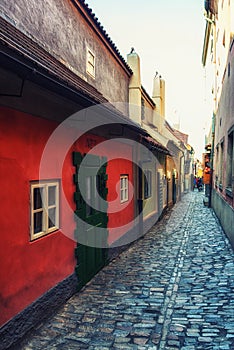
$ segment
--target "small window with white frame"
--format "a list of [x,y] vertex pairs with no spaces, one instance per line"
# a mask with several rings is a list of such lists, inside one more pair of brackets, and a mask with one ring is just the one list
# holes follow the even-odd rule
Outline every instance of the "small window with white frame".
[[31,196],[30,207],[31,215],[30,236],[31,240],[34,240],[55,231],[59,229],[59,181],[51,181],[47,182],[35,182],[31,183]]
[[127,201],[128,201],[129,194],[127,193],[129,193],[128,184],[129,186],[128,181],[128,175],[120,175],[120,202],[123,203]]
[[87,53],[86,66],[86,70],[89,75],[93,78],[95,78],[95,56],[93,52],[88,48],[87,49]]

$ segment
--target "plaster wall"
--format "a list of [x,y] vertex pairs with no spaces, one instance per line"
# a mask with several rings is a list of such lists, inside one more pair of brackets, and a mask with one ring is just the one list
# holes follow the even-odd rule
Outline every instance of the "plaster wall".
[[[74,6],[71,1],[65,0],[44,0],[40,1],[28,0],[19,0],[16,2],[6,0],[2,0],[0,7],[0,15],[8,19],[18,28],[29,36],[77,74],[100,91],[110,102],[128,102],[128,86],[129,78],[127,74],[104,44],[97,34],[86,21],[79,11]],[[95,56],[95,78],[91,77],[86,71],[87,48],[91,50]],[[127,107],[125,106],[123,111],[127,113]]]
[[[217,113],[216,118],[215,128],[214,159],[214,178],[219,177],[220,167],[220,158],[217,153],[217,149],[222,141],[224,146],[223,155],[223,161],[222,165],[223,171],[223,176],[222,183],[224,189],[227,185],[226,180],[227,157],[228,137],[229,129],[230,131],[234,125],[234,45],[232,45],[229,53],[226,70],[225,76],[224,78],[222,92]],[[224,194],[221,195],[224,196]]]
[[[73,274],[76,263],[74,251],[76,244],[74,238],[75,224],[74,217],[75,203],[73,199],[75,188],[73,177],[75,170],[72,164],[72,152],[77,151],[83,154],[90,152],[92,148],[99,144],[103,145],[94,150],[94,154],[107,157],[108,191],[107,200],[112,211],[109,215],[108,227],[109,231],[109,243],[113,243],[131,228],[134,215],[134,196],[132,150],[131,146],[115,141],[105,147],[105,139],[100,136],[90,134],[84,135],[71,146],[66,155],[65,159],[62,158],[64,147],[76,131],[71,128],[64,132],[55,150],[51,150],[47,168],[41,173],[41,158],[49,138],[58,125],[58,122],[50,121],[5,107],[0,107],[0,197],[3,204],[0,222],[1,231],[0,278],[0,325],[4,324],[56,285]],[[30,239],[30,182],[39,180],[58,179],[60,183],[60,221],[59,230],[32,241]],[[129,200],[122,204],[119,197],[121,173],[129,176]]]
[[[6,108],[0,107],[0,182],[1,186],[0,194],[3,205],[0,223],[1,229],[1,246],[0,263],[1,267],[0,274],[0,310],[0,324],[3,324],[55,285],[73,273],[75,265],[74,249],[76,243],[72,240],[74,231],[72,210],[70,214],[65,210],[62,202],[60,206],[61,213],[60,222],[61,228],[67,222],[71,237],[65,236],[60,229],[34,241],[30,241],[30,181],[38,180],[41,156],[48,138],[56,127],[58,123],[48,121]],[[72,195],[74,191],[72,177],[72,168],[64,174],[64,185],[70,195],[69,205],[73,206]],[[49,169],[50,173],[50,179],[60,179],[58,160],[55,157]]]
[[228,237],[233,248],[234,250],[234,209],[225,201],[223,199],[220,194],[213,190],[212,195],[212,206],[224,230],[227,236]]

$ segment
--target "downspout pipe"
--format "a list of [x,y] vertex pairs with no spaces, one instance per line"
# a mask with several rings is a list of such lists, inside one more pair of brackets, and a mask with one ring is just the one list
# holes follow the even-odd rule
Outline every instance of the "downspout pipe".
[[184,152],[184,151],[181,152],[183,153],[181,157],[180,155],[180,195],[179,199],[181,200],[181,188],[182,186],[181,185],[182,181],[181,183],[182,171],[182,158],[184,158],[185,157]]
[[210,174],[209,194],[209,198],[208,207],[211,207],[212,205],[212,193],[213,183],[214,159],[214,150],[215,132],[215,113],[213,113],[212,122],[212,132],[211,147],[210,164],[211,165],[210,170],[211,173]]

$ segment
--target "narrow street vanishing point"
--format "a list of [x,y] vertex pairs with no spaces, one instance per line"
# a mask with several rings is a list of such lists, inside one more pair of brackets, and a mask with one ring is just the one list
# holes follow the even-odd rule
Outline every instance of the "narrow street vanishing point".
[[211,349],[234,350],[234,257],[232,249],[212,209],[203,205],[204,194],[195,191],[184,195],[181,201],[141,239],[136,242],[95,276],[80,292],[75,295],[55,314],[31,333],[17,348],[26,350],[53,349],[99,349],[103,350],[112,349],[165,349],[200,350]]

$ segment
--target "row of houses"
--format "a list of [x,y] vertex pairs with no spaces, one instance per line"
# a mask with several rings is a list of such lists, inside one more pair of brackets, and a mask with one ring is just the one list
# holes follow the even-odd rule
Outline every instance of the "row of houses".
[[152,98],[141,85],[140,58],[133,48],[124,59],[92,11],[83,0],[52,0],[41,3],[33,0],[20,0],[16,2],[2,0],[0,6],[1,83],[0,110],[0,173],[2,209],[1,221],[0,322],[1,349],[7,349],[36,324],[83,286],[111,259],[122,249],[143,235],[162,215],[165,209],[173,205],[183,194],[192,188],[194,150],[188,143],[188,136],[172,127],[165,119],[165,82],[159,75],[155,76]]
[[213,0],[211,1],[205,1],[205,13],[206,27],[205,32],[202,58],[202,62],[206,72],[209,89],[210,102],[213,107],[213,112],[210,117],[211,123],[211,127],[206,139],[204,161],[209,178],[210,191],[209,192],[210,204],[214,209],[233,247],[234,247],[234,141],[234,73],[234,0],[223,0],[221,1]]

